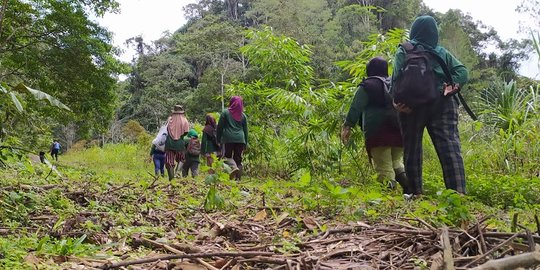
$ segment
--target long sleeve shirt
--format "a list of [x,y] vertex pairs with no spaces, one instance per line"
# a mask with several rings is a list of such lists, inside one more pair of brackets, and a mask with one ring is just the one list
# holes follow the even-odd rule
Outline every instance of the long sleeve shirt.
[[218,122],[217,129],[217,136],[218,142],[223,144],[228,143],[239,143],[248,144],[248,133],[247,118],[245,114],[242,114],[242,121],[237,121],[233,119],[229,111],[227,109],[222,112]]

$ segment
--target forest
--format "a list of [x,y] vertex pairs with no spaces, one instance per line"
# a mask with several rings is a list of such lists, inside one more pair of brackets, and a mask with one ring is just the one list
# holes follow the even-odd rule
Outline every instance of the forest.
[[[540,64],[540,0],[516,0],[516,9],[528,24],[521,25],[522,39],[503,39],[494,28],[455,8],[440,14],[418,0],[197,0],[177,12],[188,22],[157,40],[145,40],[139,35],[125,41],[136,53],[130,63],[119,61],[120,49],[113,45],[111,32],[95,20],[107,14],[121,12],[122,6],[115,0],[1,0],[0,13],[0,269],[368,269],[540,269],[540,81],[519,74],[521,63],[531,59]],[[427,132],[423,137],[423,197],[407,201],[401,191],[380,183],[368,156],[360,127],[353,127],[350,142],[344,145],[339,134],[359,85],[367,75],[366,64],[377,55],[387,60],[391,72],[399,45],[408,40],[411,24],[419,15],[430,15],[438,22],[439,42],[468,68],[469,81],[460,91],[478,119],[474,120],[459,106],[459,133],[466,175],[467,195],[445,188],[442,168]],[[245,150],[242,180],[230,179],[226,160],[217,160],[210,166],[201,161],[199,176],[169,179],[155,176],[149,154],[153,139],[176,105],[182,105],[191,128],[202,135],[207,113],[218,119],[232,96],[242,96],[249,129],[249,147]],[[57,160],[48,154],[54,139],[62,146]],[[39,152],[46,153],[44,163],[40,162]]]

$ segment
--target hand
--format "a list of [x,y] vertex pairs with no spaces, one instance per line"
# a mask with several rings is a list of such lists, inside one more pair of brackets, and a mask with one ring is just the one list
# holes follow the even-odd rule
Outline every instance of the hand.
[[341,139],[344,144],[347,144],[349,141],[351,134],[351,127],[347,126],[343,126],[341,133]]
[[459,84],[449,85],[446,83],[444,83],[443,87],[444,91],[443,94],[444,96],[448,96],[453,94],[459,91]]
[[395,103],[393,100],[393,105],[395,109],[399,112],[405,113],[409,113],[413,110],[404,104],[400,103]]
[[145,160],[146,163],[150,163],[152,161],[153,157],[154,156],[148,156]]

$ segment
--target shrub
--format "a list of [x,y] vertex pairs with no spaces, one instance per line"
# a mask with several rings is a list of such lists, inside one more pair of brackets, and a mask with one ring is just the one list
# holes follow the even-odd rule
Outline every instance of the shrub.
[[134,120],[129,120],[124,126],[122,129],[122,133],[124,137],[125,140],[129,142],[136,142],[139,136],[142,134],[146,133],[146,130],[140,124],[140,123]]

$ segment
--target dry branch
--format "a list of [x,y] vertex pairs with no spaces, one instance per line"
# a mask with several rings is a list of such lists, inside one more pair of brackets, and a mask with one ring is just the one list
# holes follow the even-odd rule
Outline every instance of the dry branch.
[[474,270],[509,270],[521,268],[529,268],[540,264],[540,252],[529,252],[531,253],[526,253],[510,257],[494,260],[489,261],[473,269]]
[[238,257],[249,258],[259,256],[272,256],[276,254],[269,252],[212,252],[210,253],[181,254],[166,255],[158,256],[134,260],[117,262],[118,263],[108,263],[101,266],[100,269],[113,269],[126,266],[154,262],[159,260],[164,261],[164,260],[183,259],[207,258],[218,257],[227,257],[234,258]]
[[444,269],[449,270],[455,270],[453,258],[452,253],[452,247],[450,243],[449,236],[448,228],[447,227],[443,227],[442,231],[441,240],[443,249],[443,253]]

